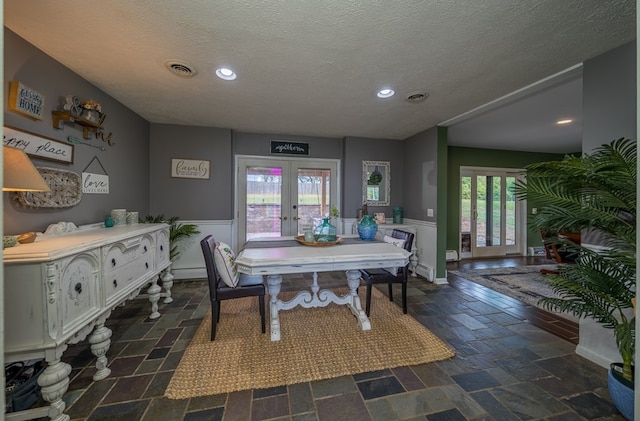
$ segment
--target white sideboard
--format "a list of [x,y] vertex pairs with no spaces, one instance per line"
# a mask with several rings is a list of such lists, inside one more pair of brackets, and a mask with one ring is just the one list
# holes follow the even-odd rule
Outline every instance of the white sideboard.
[[[42,358],[46,359],[47,367],[38,379],[43,398],[50,406],[5,415],[7,420],[21,420],[48,416],[54,421],[67,421],[70,417],[64,413],[65,405],[62,398],[68,387],[71,366],[60,360],[68,344],[78,343],[88,337],[92,352],[97,358],[94,380],[101,380],[110,374],[106,354],[110,346],[111,330],[104,325],[113,308],[137,296],[146,285],[151,308],[150,318],[159,318],[158,301],[161,295],[169,298],[172,278],[168,269],[170,265],[169,225],[165,224],[120,225],[111,228],[97,227],[58,232],[47,230],[61,235],[38,235],[35,242],[4,249],[5,362]],[[166,293],[162,293],[156,279],[162,273]]]
[[[376,239],[382,241],[385,235],[390,236],[395,228],[396,229],[412,233],[414,234],[414,241],[413,241],[410,259],[409,268],[412,277],[417,277],[416,269],[418,265],[419,259],[417,252],[417,229],[415,226],[406,224],[399,224],[385,223],[378,225],[378,230],[376,234]],[[352,224],[352,234],[358,234],[357,229],[358,220]]]

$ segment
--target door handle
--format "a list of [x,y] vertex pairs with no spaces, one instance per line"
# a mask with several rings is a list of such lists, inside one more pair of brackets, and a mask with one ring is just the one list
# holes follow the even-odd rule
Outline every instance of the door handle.
[[292,217],[293,220],[296,221],[299,219],[297,216]]
[[285,221],[289,218],[287,216],[283,216],[282,218],[281,216],[281,220]]

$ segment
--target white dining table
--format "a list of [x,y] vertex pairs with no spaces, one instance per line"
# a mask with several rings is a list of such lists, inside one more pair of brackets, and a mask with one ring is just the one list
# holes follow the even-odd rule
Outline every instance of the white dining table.
[[[344,236],[339,244],[321,247],[300,245],[293,237],[266,238],[248,242],[236,258],[237,267],[240,272],[253,275],[264,275],[267,279],[267,286],[270,297],[270,332],[272,341],[280,341],[280,328],[279,311],[292,309],[297,306],[306,308],[325,307],[331,303],[347,306],[356,318],[363,330],[371,330],[371,324],[362,307],[357,291],[360,284],[360,269],[395,267],[400,267],[408,264],[411,253],[403,249],[384,242],[363,241],[356,236]],[[283,301],[277,297],[281,290],[282,274],[313,273],[313,282],[310,290],[300,290],[290,301]],[[349,292],[341,296],[328,289],[319,289],[317,272],[336,271],[345,270]]]

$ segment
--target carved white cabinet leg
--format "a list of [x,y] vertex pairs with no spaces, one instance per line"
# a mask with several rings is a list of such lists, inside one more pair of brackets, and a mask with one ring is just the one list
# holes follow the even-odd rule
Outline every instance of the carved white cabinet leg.
[[157,280],[154,276],[151,281],[151,286],[147,289],[147,293],[152,306],[152,311],[149,317],[151,319],[156,319],[160,317],[160,313],[158,311],[158,302],[160,298],[161,287],[157,284]]
[[371,330],[371,326],[370,321],[362,307],[360,299],[357,290],[360,284],[361,275],[359,270],[348,270],[346,272],[347,280],[350,291],[351,302],[347,305],[351,311],[356,317],[363,330]]
[[97,357],[96,366],[96,372],[93,377],[94,382],[108,377],[111,371],[107,366],[108,361],[106,355],[106,354],[110,347],[110,338],[112,334],[112,331],[104,325],[106,317],[100,319],[97,323],[96,327],[90,335],[88,339],[92,353]]
[[165,298],[164,298],[163,302],[167,304],[173,302],[173,297],[172,299],[171,291],[173,284],[174,277],[171,272],[171,264],[161,273],[162,287],[165,291],[163,294]]
[[278,312],[279,310],[278,305],[279,299],[277,297],[281,289],[282,277],[281,275],[268,275],[267,280],[268,292],[270,296],[270,325],[271,341],[280,341],[280,324]]
[[57,356],[55,361],[47,361],[48,365],[40,376],[37,381],[41,388],[41,393],[44,400],[50,403],[48,415],[52,421],[69,421],[70,417],[64,413],[66,405],[62,398],[68,388],[69,382],[69,375],[71,372],[71,366],[61,361]]

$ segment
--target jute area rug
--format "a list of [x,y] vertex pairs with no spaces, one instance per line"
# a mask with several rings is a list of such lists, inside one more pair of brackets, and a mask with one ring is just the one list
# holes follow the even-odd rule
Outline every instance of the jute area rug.
[[[533,306],[543,309],[537,302],[544,297],[555,297],[553,290],[545,281],[545,277],[551,276],[540,273],[541,269],[555,270],[559,265],[535,265],[504,268],[479,269],[471,270],[451,270],[450,272],[469,280]],[[578,321],[574,316],[566,313],[555,313],[562,317],[575,321]]]
[[[223,301],[221,308],[221,315],[215,342],[210,341],[210,313],[203,321],[185,352],[165,392],[165,397],[179,399],[292,384],[390,368],[414,365],[448,359],[456,354],[451,348],[409,315],[402,314],[401,308],[374,288],[371,307],[371,330],[363,331],[347,307],[331,304],[323,308],[307,309],[300,307],[280,312],[281,326],[281,342],[270,342],[267,300],[267,333],[261,334],[257,297],[252,297]],[[361,296],[366,288],[360,288]]]

